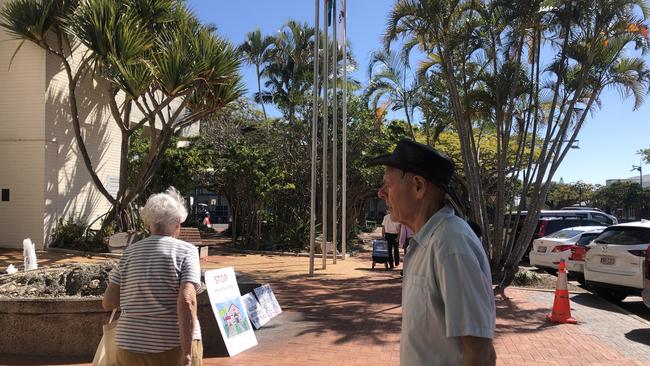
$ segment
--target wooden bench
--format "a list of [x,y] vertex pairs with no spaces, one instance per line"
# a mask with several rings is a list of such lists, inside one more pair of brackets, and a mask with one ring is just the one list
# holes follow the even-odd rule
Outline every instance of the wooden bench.
[[181,227],[180,233],[177,239],[185,241],[198,247],[199,254],[199,258],[203,258],[208,256],[208,247],[203,242],[200,232],[197,228],[193,227]]

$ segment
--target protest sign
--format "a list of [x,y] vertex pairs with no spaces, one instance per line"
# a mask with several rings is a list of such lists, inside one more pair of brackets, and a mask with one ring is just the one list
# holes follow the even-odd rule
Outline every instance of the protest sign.
[[247,311],[249,317],[255,328],[258,329],[265,324],[270,320],[270,318],[255,296],[251,292],[242,296],[242,300]]
[[227,349],[230,356],[233,356],[258,344],[246,311],[244,307],[237,283],[233,267],[226,267],[205,272],[205,280],[210,302]]
[[255,288],[254,291],[257,298],[269,317],[272,318],[282,312],[282,310],[269,284],[265,284],[265,285]]

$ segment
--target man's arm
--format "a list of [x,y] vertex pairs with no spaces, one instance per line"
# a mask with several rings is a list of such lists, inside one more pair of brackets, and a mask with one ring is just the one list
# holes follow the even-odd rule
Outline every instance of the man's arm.
[[112,310],[119,307],[120,303],[120,286],[116,284],[109,282],[108,286],[104,294],[102,301],[102,308],[105,310]]
[[460,337],[463,348],[463,365],[468,366],[472,365],[483,366],[492,366],[496,364],[496,353],[494,348],[492,339],[470,336]]
[[194,284],[190,282],[182,282],[177,301],[177,308],[179,323],[179,330],[181,341],[181,351],[182,351],[181,366],[191,365],[192,358],[191,353],[192,337],[197,310],[196,289]]

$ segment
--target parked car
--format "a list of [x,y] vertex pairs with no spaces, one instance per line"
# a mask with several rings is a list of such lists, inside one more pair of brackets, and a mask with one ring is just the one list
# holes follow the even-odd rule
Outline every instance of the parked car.
[[539,218],[531,242],[525,252],[523,259],[525,260],[529,260],[528,256],[532,248],[533,242],[537,239],[544,237],[563,229],[571,227],[588,226],[604,226],[601,222],[581,218],[573,216],[569,216],[565,217],[545,217]]
[[584,262],[586,253],[589,249],[588,245],[604,230],[604,228],[583,233],[570,250],[571,253],[567,262],[567,268],[569,277],[575,279],[583,285],[585,285],[584,272]]
[[587,210],[603,212],[601,209],[592,207],[584,206],[565,206],[567,207],[562,207],[561,210]]
[[621,224],[608,227],[596,238],[591,243],[585,257],[584,275],[587,285],[604,298],[614,302],[619,302],[629,295],[641,295],[644,286],[650,278],[650,221],[644,220],[635,222]]
[[562,229],[544,237],[534,240],[529,256],[529,260],[530,264],[541,269],[548,269],[557,270],[561,259],[568,260],[571,253],[571,249],[583,234],[593,232],[601,232],[607,227],[603,226],[578,226]]
[[[600,222],[602,225],[607,226],[618,224],[618,220],[615,216],[607,214],[599,209],[583,207],[584,208],[576,208],[570,209],[568,206],[560,210],[541,210],[539,218],[575,218],[587,220],[592,220]],[[527,211],[521,211],[521,222],[527,214]],[[516,213],[511,213],[513,220],[516,216]]]

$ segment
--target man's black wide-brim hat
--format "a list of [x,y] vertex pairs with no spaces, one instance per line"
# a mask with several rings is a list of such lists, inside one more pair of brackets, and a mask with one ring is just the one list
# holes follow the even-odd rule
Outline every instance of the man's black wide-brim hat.
[[455,170],[454,162],[443,154],[429,146],[410,140],[401,140],[397,145],[392,153],[376,157],[368,161],[367,165],[370,166],[380,165],[389,166],[424,177],[430,182],[440,187],[455,198],[455,193],[451,188],[450,182]]

